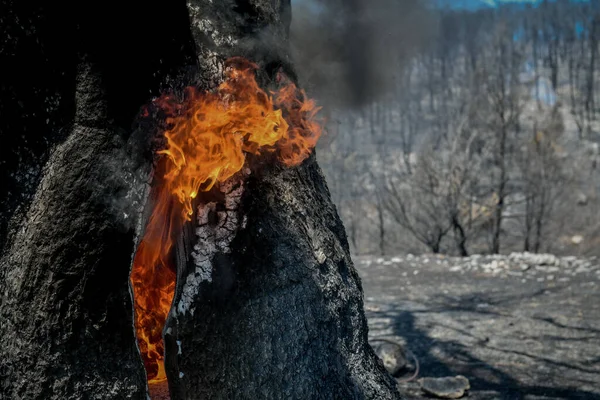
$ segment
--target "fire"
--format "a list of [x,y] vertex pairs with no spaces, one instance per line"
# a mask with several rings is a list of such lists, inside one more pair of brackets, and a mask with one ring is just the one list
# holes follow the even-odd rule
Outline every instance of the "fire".
[[278,151],[282,162],[287,165],[297,165],[311,153],[321,133],[321,127],[315,117],[319,109],[312,100],[304,101],[305,94],[280,75],[277,80],[284,81],[284,86],[270,96],[257,85],[254,71],[258,66],[238,58],[229,61],[225,80],[214,93],[203,93],[192,87],[188,88],[183,103],[168,95],[156,101],[160,107],[169,112],[166,123],[172,126],[165,134],[168,148],[160,152],[170,159],[170,169],[165,177],[173,193],[184,207],[185,218],[189,220],[193,212],[192,201],[202,191],[208,191],[218,182],[224,182],[242,169],[247,153],[257,154]]
[[175,285],[175,267],[171,258],[174,236],[186,221],[192,221],[194,199],[218,184],[226,181],[242,170],[246,164],[246,154],[276,154],[284,165],[291,166],[298,165],[310,155],[323,131],[317,117],[319,107],[281,73],[277,78],[280,88],[270,94],[260,88],[255,78],[256,65],[240,58],[233,58],[226,63],[225,80],[214,92],[202,92],[193,87],[188,87],[182,100],[170,95],[165,95],[155,100],[155,105],[165,112],[167,128],[164,133],[166,148],[158,152],[162,156],[158,170],[164,172],[150,219],[134,260],[131,278],[135,296],[135,324],[138,341],[150,383],[164,381],[166,377],[163,361],[164,353],[162,330],[171,306]]
[[135,297],[135,325],[138,342],[148,376],[149,382],[161,381],[166,379],[163,361],[164,348],[162,338],[162,329],[170,308],[175,288],[175,268],[169,257],[173,242],[172,229],[178,225],[178,218],[173,218],[173,207],[169,191],[161,188],[143,238],[139,246],[134,259],[131,279]]

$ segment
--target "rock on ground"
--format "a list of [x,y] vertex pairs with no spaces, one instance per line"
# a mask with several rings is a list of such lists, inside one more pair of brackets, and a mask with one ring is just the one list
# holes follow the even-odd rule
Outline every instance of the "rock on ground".
[[470,389],[470,384],[468,379],[460,375],[455,377],[431,378],[421,378],[419,381],[422,390],[426,393],[440,398],[449,399],[458,399],[464,396],[466,392]]
[[408,365],[405,352],[402,346],[396,343],[383,339],[372,339],[370,343],[374,349],[376,354],[383,362],[384,366],[389,373],[393,375],[396,375],[402,371]]

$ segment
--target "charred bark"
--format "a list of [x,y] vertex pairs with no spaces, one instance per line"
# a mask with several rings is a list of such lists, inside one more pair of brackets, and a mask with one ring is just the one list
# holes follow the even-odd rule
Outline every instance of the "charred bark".
[[[235,180],[221,188],[223,199],[199,199],[192,227],[187,226],[177,249],[178,279],[173,305],[165,327],[166,367],[172,399],[224,398],[371,399],[394,399],[399,397],[393,380],[387,373],[368,343],[360,280],[350,259],[347,238],[319,167],[313,155],[299,167],[291,169],[269,164],[258,168],[239,185]],[[200,60],[202,86],[211,87],[220,81],[223,59],[239,54],[259,64],[263,84],[267,86],[274,81],[276,72],[281,71],[293,78],[294,74],[286,50],[290,2],[244,1],[219,3],[201,0],[192,0],[188,3]]]
[[197,252],[193,257],[187,256],[179,282],[171,315],[166,327],[167,368],[173,399],[220,398],[336,398],[397,398],[394,381],[385,372],[367,342],[367,328],[363,310],[360,281],[352,264],[344,231],[325,185],[323,176],[312,158],[301,168],[290,170],[273,167],[249,179],[239,202],[229,201],[235,208],[223,210],[210,227],[206,207],[200,206],[197,233],[194,237]]
[[[151,128],[141,127],[133,137],[131,125],[139,108],[158,92],[166,77],[190,63],[196,78],[182,81],[208,89],[215,87],[222,77],[224,59],[240,55],[260,64],[258,79],[265,88],[274,85],[278,71],[296,80],[286,48],[290,13],[289,1],[244,0],[216,2],[192,0],[185,11],[184,3],[165,3],[161,8],[147,3],[133,14],[110,3],[92,16],[77,8],[74,19],[61,9],[38,5],[43,24],[61,27],[59,38],[43,50],[52,54],[58,66],[60,106],[48,116],[53,122],[39,134],[34,150],[18,138],[8,142],[10,151],[1,154],[11,186],[2,187],[11,202],[2,204],[0,234],[3,247],[0,270],[0,394],[17,399],[95,398],[99,399],[146,398],[146,378],[133,330],[133,311],[129,277],[132,258],[144,224],[144,205],[149,191]],[[350,259],[347,238],[314,155],[297,168],[286,168],[276,163],[254,163],[250,175],[220,186],[220,190],[197,202],[194,222],[185,225],[174,256],[178,259],[178,279],[173,307],[165,328],[166,365],[172,399],[227,398],[343,398],[398,399],[394,382],[369,346],[360,281]],[[11,136],[24,120],[0,121],[2,140]],[[15,87],[6,79],[1,83],[22,98],[30,99],[26,81]],[[38,169],[27,186],[15,177],[34,164]],[[13,69],[27,68],[31,59],[24,55]],[[21,15],[12,2],[3,1],[2,6]],[[197,60],[187,57],[194,52],[189,29],[193,31]],[[1,110],[12,109],[4,97],[0,102]],[[15,51],[21,55],[30,49],[16,46]],[[24,165],[18,162],[25,153],[30,155]]]
[[0,281],[3,289],[1,308],[2,323],[0,328],[1,392],[11,398],[52,399],[75,398],[145,398],[145,376],[136,347],[132,319],[132,306],[128,283],[129,268],[135,235],[135,217],[128,221],[121,214],[133,211],[122,207],[127,196],[142,196],[134,191],[144,187],[125,171],[127,166],[120,154],[125,142],[114,129],[106,125],[106,103],[101,90],[101,75],[85,60],[79,67],[76,96],[76,117],[69,137],[53,151],[26,218],[7,249],[0,265]]
[[[194,60],[189,50],[193,50],[184,2],[166,9],[149,6],[132,11],[120,10],[111,2],[104,3],[92,13],[74,6],[33,1],[25,3],[0,0],[0,29],[8,39],[0,45],[0,59],[10,72],[0,77],[0,107],[1,169],[0,244],[2,248],[0,265],[0,399],[146,399],[146,377],[136,344],[129,276],[134,248],[141,226],[140,218],[147,191],[150,168],[150,134],[132,135],[134,117],[153,94],[158,95],[167,75]],[[142,40],[163,16],[166,31],[151,41]],[[168,16],[184,18],[170,22]]]

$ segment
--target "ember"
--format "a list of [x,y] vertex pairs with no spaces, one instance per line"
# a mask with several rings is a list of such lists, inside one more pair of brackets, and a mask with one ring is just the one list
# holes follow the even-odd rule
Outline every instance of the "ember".
[[193,87],[188,87],[183,101],[167,94],[154,101],[167,115],[166,122],[169,127],[164,133],[168,145],[159,154],[166,156],[161,159],[159,169],[165,171],[143,239],[135,256],[131,276],[135,297],[135,324],[138,341],[150,383],[164,381],[166,377],[163,362],[164,353],[162,330],[170,309],[175,287],[175,267],[170,258],[175,233],[193,214],[193,201],[202,192],[233,177],[245,166],[247,154],[275,153],[283,164],[290,166],[298,165],[310,155],[321,134],[321,124],[315,119],[319,109],[312,100],[307,100],[305,94],[280,73],[277,80],[282,87],[270,95],[260,88],[254,76],[257,66],[241,58],[228,60],[224,81],[215,92],[205,93]]

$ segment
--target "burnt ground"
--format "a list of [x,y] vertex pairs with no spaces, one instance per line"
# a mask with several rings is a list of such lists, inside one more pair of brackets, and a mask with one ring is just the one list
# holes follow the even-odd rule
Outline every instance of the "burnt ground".
[[[445,258],[433,256],[371,257],[355,257],[355,264],[362,278],[371,337],[394,337],[415,354],[420,363],[420,377],[466,376],[470,381],[469,399],[514,399],[523,400],[546,399],[600,399],[600,260],[514,254],[502,257]],[[407,399],[423,398],[417,381],[398,384]]]

